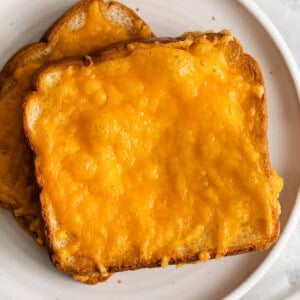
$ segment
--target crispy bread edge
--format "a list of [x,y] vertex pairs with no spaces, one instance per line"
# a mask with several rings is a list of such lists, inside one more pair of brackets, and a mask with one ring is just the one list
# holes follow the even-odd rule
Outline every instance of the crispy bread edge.
[[[128,46],[132,43],[156,43],[157,45],[177,42],[185,39],[185,35],[178,38],[158,38],[134,40],[130,42],[120,42],[92,54],[91,56],[62,59],[56,62],[51,62],[42,67],[36,74],[34,83],[35,91],[28,94],[24,103],[24,128],[33,152],[35,152],[34,146],[31,142],[31,134],[27,119],[30,117],[30,102],[37,94],[41,84],[42,76],[50,73],[62,67],[75,66],[81,67],[93,63],[98,63],[119,57],[124,57],[130,53]],[[51,238],[51,231],[48,225],[50,221],[46,212],[47,208],[45,203],[42,204],[43,217],[45,221],[45,234],[47,238],[47,248],[52,261],[56,268],[73,276],[75,279],[88,284],[96,284],[104,279],[103,275],[91,260],[84,264],[74,268],[69,268],[62,265],[57,255],[53,250]],[[265,234],[264,238],[255,244],[249,244],[238,247],[229,248],[225,256],[239,254],[259,250],[263,250],[269,247],[278,239],[280,232],[280,224],[279,219],[280,211],[275,207],[273,207],[272,216],[274,227],[273,233],[270,235]],[[259,120],[261,131],[255,133],[261,142],[260,150],[262,154],[262,162],[264,166],[264,170],[267,175],[272,171],[269,164],[269,158],[267,134],[267,122],[266,99],[265,92],[260,98],[259,106],[260,110]],[[252,83],[265,85],[261,70],[257,62],[249,55],[244,52],[240,43],[236,40],[234,40],[236,47],[236,55],[246,75]],[[134,260],[125,265],[119,266],[111,266],[107,271],[111,273],[142,268],[149,268],[161,266],[161,261],[156,260],[148,261],[142,261]],[[174,264],[191,263],[199,261],[199,253],[190,253],[173,259],[168,264]],[[202,33],[210,40],[223,38],[224,33]],[[36,178],[41,177],[38,171],[39,166],[36,165]],[[210,257],[211,259],[216,257],[216,253],[211,250]],[[194,34],[190,33],[191,38],[199,36],[199,33]],[[86,262],[86,257],[81,260]]]
[[[44,54],[44,52],[48,46],[56,42],[57,38],[60,32],[74,16],[79,15],[83,11],[85,11],[93,0],[82,0],[63,14],[62,16],[55,21],[42,37],[39,42],[30,44],[22,48],[15,53],[7,62],[3,67],[0,73],[0,92],[4,82],[7,78],[12,76],[15,70],[19,67],[33,60],[35,61],[38,52]],[[145,26],[150,28],[145,21],[140,18],[135,12],[126,6],[118,2],[114,1],[105,2],[105,5],[112,6],[116,6],[123,11],[135,21],[140,21],[139,25],[142,27]],[[103,3],[103,0],[96,0]],[[155,37],[154,32],[151,36]]]

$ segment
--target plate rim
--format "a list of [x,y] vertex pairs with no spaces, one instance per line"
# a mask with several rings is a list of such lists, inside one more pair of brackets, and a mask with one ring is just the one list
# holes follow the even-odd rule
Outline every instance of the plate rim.
[[[262,278],[275,262],[284,249],[297,224],[300,213],[300,181],[298,184],[298,190],[293,208],[284,230],[281,233],[280,238],[263,261],[247,279],[227,295],[224,299],[230,300],[239,299],[254,287]],[[291,76],[298,100],[298,104],[300,105],[300,71],[293,55],[286,42],[277,28],[266,14],[255,1],[251,0],[237,0],[259,23],[264,29],[275,45],[279,52]]]

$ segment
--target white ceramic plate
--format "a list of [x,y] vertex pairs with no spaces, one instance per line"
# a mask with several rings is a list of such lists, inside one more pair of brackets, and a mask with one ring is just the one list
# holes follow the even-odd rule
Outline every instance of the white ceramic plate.
[[[0,211],[0,299],[9,299],[104,299],[219,299],[226,296],[231,299],[236,299],[248,291],[262,276],[278,256],[291,232],[300,206],[297,197],[300,172],[299,167],[300,137],[299,82],[296,66],[287,47],[270,22],[252,1],[220,0],[171,0],[167,1],[155,0],[124,0],[124,3],[134,9],[138,8],[140,14],[149,24],[158,36],[177,36],[185,31],[214,29],[216,31],[226,28],[230,29],[243,44],[247,52],[251,53],[260,62],[265,78],[268,97],[270,153],[273,167],[284,177],[285,187],[281,194],[282,213],[281,218],[282,235],[275,247],[268,251],[225,258],[218,262],[212,261],[205,264],[190,265],[177,269],[172,266],[165,269],[159,268],[150,270],[146,269],[132,272],[125,272],[114,275],[108,282],[94,286],[87,286],[74,281],[69,277],[55,270],[52,266],[45,252],[36,245],[26,233],[25,235],[9,214],[3,210]],[[56,18],[76,1],[70,0],[66,1],[56,0],[0,0],[0,65],[2,66],[16,49],[32,41],[36,41]]]

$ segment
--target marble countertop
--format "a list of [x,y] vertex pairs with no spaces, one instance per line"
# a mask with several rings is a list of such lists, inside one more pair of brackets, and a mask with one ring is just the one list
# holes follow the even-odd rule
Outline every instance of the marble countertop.
[[[288,243],[285,249],[279,258],[258,284],[241,299],[245,300],[273,300],[286,299],[286,297],[300,290],[300,222],[299,222]],[[280,32],[287,43],[293,54],[299,67],[300,67],[300,0],[255,0],[256,2],[272,21]],[[300,295],[298,295],[296,299],[300,299]]]

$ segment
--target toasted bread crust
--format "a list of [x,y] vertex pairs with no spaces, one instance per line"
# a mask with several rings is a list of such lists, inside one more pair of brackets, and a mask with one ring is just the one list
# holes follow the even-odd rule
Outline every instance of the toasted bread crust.
[[[145,39],[128,42],[121,42],[94,53],[88,57],[78,57],[63,59],[56,62],[47,64],[40,69],[36,75],[34,83],[34,91],[28,94],[24,104],[25,109],[24,124],[25,131],[32,149],[36,153],[34,146],[31,142],[32,138],[28,122],[30,110],[29,108],[32,97],[36,96],[42,84],[42,80],[43,76],[69,66],[81,67],[86,65],[99,63],[119,57],[124,57],[130,53],[130,46],[136,43],[154,43],[158,45],[169,43],[175,43],[184,39],[187,37],[183,36],[178,38]],[[53,248],[52,233],[49,226],[50,222],[46,204],[42,202],[42,207],[43,217],[45,221],[45,235],[47,238],[47,248],[52,261],[56,268],[72,275],[75,279],[88,284],[94,284],[105,279],[101,272],[91,259],[87,257],[76,257],[76,261],[71,267],[67,267],[61,263]],[[249,55],[244,53],[241,44],[236,40],[232,40],[232,51],[229,53],[240,67],[244,76],[253,83],[263,85],[264,83],[262,74],[258,63]],[[254,243],[246,243],[237,247],[230,247],[225,255],[232,255],[265,249],[272,245],[279,237],[280,229],[279,218],[280,212],[279,208],[274,206],[272,212],[272,216],[274,227],[271,235],[266,234]],[[265,93],[257,98],[260,113],[258,119],[260,130],[253,130],[252,134],[256,136],[260,143],[259,151],[262,155],[262,163],[266,175],[270,174],[271,170],[269,162],[269,157],[267,139],[267,124],[266,101]],[[111,273],[142,268],[149,268],[161,266],[161,261],[156,259],[147,261],[136,259],[119,266],[110,266],[107,271]],[[170,260],[169,264],[176,264],[189,263],[199,261],[199,253],[189,253]],[[221,33],[202,33],[210,40],[219,39],[225,36]],[[216,257],[216,252],[213,248],[209,253],[211,259]],[[39,167],[36,163],[36,177],[40,179]],[[195,34],[190,34],[191,38],[199,36],[199,32]]]
[[[21,49],[9,59],[0,73],[0,97],[6,93],[10,89],[10,85],[15,83],[14,78],[14,73],[18,68],[30,63],[39,61],[48,55],[48,49],[57,42],[60,33],[74,17],[88,10],[89,6],[94,0],[82,0],[80,2],[65,13],[50,27],[40,40],[40,42],[31,44]],[[3,183],[0,182],[0,206],[5,208],[11,210],[16,220],[39,244],[43,244],[43,230],[40,228],[32,228],[31,225],[35,218],[31,216],[18,215],[14,212],[19,208],[17,199],[18,195],[14,195],[11,187],[7,186]],[[149,27],[141,18],[130,9],[122,4],[114,1],[112,1],[105,3],[108,7],[115,6],[131,18],[137,28],[133,28],[133,30],[138,30],[138,28]],[[32,201],[34,202],[39,203],[38,197]],[[32,174],[34,173],[34,168],[31,164]],[[34,189],[38,192],[38,187],[35,185]],[[97,0],[102,4],[102,0]]]
[[[55,44],[57,40],[60,31],[62,31],[69,21],[82,12],[87,10],[88,7],[93,0],[82,0],[77,4],[66,12],[58,19],[52,25],[46,32],[42,37],[38,43],[33,43],[26,46],[22,48],[13,55],[7,62],[2,69],[0,73],[0,91],[5,81],[8,77],[12,76],[15,70],[25,64],[29,62],[36,61],[40,55],[46,55],[43,53],[51,44]],[[114,1],[110,1],[106,4],[109,6],[116,6],[123,11],[134,20],[139,21],[142,28],[144,26],[149,27],[138,15],[129,8],[118,2]],[[151,36],[155,37],[154,32]],[[103,0],[98,0],[101,2]]]
[[[155,260],[142,262],[137,260],[128,262],[126,265],[120,266],[114,266],[108,269],[109,275],[104,277],[95,266],[93,266],[91,261],[86,265],[89,266],[83,269],[81,265],[75,268],[69,269],[62,266],[56,256],[48,246],[48,252],[55,267],[60,270],[73,276],[74,279],[84,283],[93,285],[107,280],[113,273],[132,270],[136,270],[142,268],[150,268],[161,267],[161,260]],[[230,256],[256,251],[260,251],[264,250],[272,245],[278,239],[280,232],[280,224],[278,219],[272,237],[267,237],[263,243],[244,245],[241,247],[233,248],[229,248],[225,256]],[[169,261],[169,265],[187,264],[192,263],[198,263],[202,261],[199,258],[199,252],[190,254]],[[210,259],[216,259],[216,252],[210,252]],[[86,260],[86,258],[80,258],[80,263]]]

